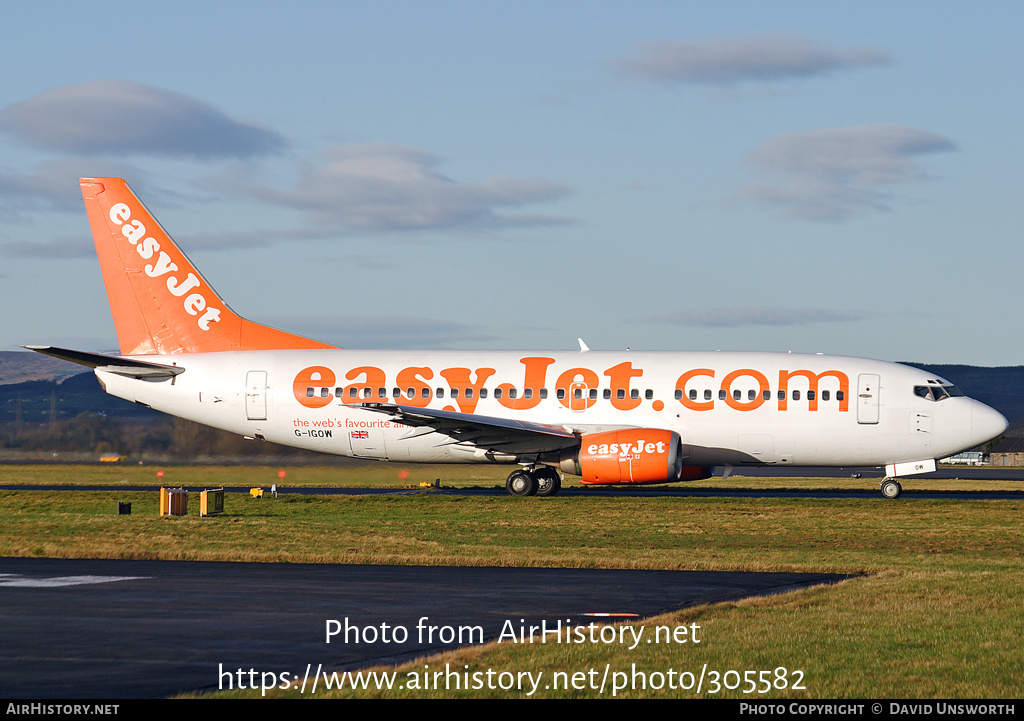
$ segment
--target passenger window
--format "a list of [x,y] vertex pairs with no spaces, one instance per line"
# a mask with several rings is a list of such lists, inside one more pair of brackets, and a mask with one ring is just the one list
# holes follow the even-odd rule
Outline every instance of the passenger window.
[[575,399],[581,399],[582,397],[582,389],[576,388],[578,389],[574,389],[574,394],[573,394]]
[[465,397],[468,399],[473,397],[473,389],[468,387],[465,391]]
[[752,401],[756,399],[757,393],[755,390],[749,390],[748,393],[748,401]]
[[785,401],[786,399],[786,391],[780,389],[777,393],[777,400],[781,401]]
[[330,397],[331,393],[329,388],[325,387],[324,387],[322,388],[321,389],[321,396],[322,398],[326,398]]
[[807,393],[807,399],[810,401],[815,399],[815,391],[810,389]]
[[407,395],[406,393],[407,398],[411,399],[415,398],[415,389],[411,387],[407,389]]
[[771,400],[771,391],[767,389],[763,391],[762,398],[765,402]]
[[639,398],[639,393],[638,389],[631,389],[630,394],[630,398],[633,400],[638,400]]
[[796,390],[792,391],[792,398],[795,402],[800,400],[800,392],[799,390]]
[[556,395],[557,399],[562,400],[565,398],[565,389],[563,388],[558,388],[556,392]]
[[539,392],[539,395],[541,399],[547,399],[548,395],[548,389],[546,388],[541,388]]
[[617,399],[621,400],[625,398],[625,390],[621,388],[617,389],[616,393]]
[[479,398],[483,399],[488,397],[488,392],[486,388],[482,388],[481,390],[480,388]]
[[[611,399],[612,393],[610,388],[606,388],[603,392],[603,397],[606,401],[607,400]],[[681,393],[678,390],[677,393]]]
[[386,399],[386,388],[382,387],[378,389],[378,397],[382,399]]
[[398,387],[394,387],[393,390],[392,394],[394,399],[399,399],[401,395],[401,391]]
[[826,390],[825,390],[821,392],[821,397],[822,401],[829,401],[830,399],[830,391]]
[[510,388],[508,394],[508,398],[511,399],[515,399],[517,396],[517,389],[515,388]]
[[704,400],[707,401],[712,399],[712,392],[709,388],[704,391]]
[[589,395],[590,399],[595,400],[597,399],[597,389],[590,389]]
[[844,392],[840,390],[836,392],[836,400],[839,401],[843,401],[845,396]]
[[459,396],[459,389],[455,388],[454,387],[451,391],[451,397],[454,398],[458,398]]
[[501,388],[500,387],[495,389],[494,390],[494,398],[499,400],[502,396],[503,392]]
[[[436,389],[436,397],[439,398],[444,398],[445,392],[443,388],[440,387]],[[454,395],[451,397],[455,397]]]
[[[697,398],[697,392],[694,388],[689,391],[689,399],[694,402]],[[681,398],[681,391],[677,391],[679,394]]]
[[363,393],[363,397],[366,398],[371,398],[372,396],[372,389],[369,387],[365,387]]
[[315,391],[313,387],[308,387],[307,390],[307,397],[312,398],[314,397],[315,393]]
[[528,387],[524,391],[524,395],[522,396],[526,399],[528,399],[532,398],[533,393],[533,389]]
[[645,399],[648,400],[652,400],[653,398],[653,390],[649,389],[647,389],[645,393]]
[[726,400],[727,394],[725,390],[721,389],[719,392],[719,400]]
[[421,395],[423,399],[429,399],[431,396],[431,392],[429,388],[423,388],[421,392]]
[[357,397],[358,389],[354,387],[351,387],[349,391],[349,397],[351,398],[355,398]]

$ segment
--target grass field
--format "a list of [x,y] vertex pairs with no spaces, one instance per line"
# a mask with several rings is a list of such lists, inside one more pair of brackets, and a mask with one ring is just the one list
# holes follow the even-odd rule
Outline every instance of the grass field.
[[[466,649],[399,669],[400,674],[426,665],[478,669],[585,671],[590,668],[651,672],[717,670],[801,670],[805,689],[774,690],[762,697],[724,689],[713,695],[743,698],[934,697],[1015,698],[1021,695],[1024,672],[1020,641],[1024,631],[1024,501],[882,500],[877,494],[849,500],[637,497],[455,497],[426,493],[366,497],[285,495],[276,500],[229,493],[224,516],[158,518],[156,493],[117,491],[49,492],[0,489],[0,556],[36,556],[308,562],[841,572],[861,575],[834,586],[688,609],[644,623],[679,625],[699,622],[705,635],[701,646],[642,646],[633,651],[621,646],[495,645]],[[287,484],[415,485],[443,474],[443,483],[492,486],[504,480],[502,469],[412,467],[402,480],[392,466],[347,469],[287,468]],[[155,482],[155,468],[119,467],[0,467],[0,484],[61,482],[142,484]],[[168,486],[268,485],[278,480],[276,468],[179,468],[165,469]],[[735,479],[704,482],[722,487],[876,487],[870,479]],[[930,482],[906,487],[1011,488],[1014,483]],[[619,695],[691,697],[693,693],[662,688]],[[132,516],[113,515],[117,500],[133,502]],[[589,690],[541,692],[537,695],[596,695]],[[437,692],[397,691],[385,695],[430,696]]]

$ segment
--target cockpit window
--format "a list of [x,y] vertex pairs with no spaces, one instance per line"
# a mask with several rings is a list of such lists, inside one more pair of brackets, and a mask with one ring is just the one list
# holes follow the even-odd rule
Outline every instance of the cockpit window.
[[937,385],[930,385],[926,386],[915,386],[914,391],[915,395],[933,401],[941,401],[951,397],[959,397],[964,396],[964,393],[954,386],[950,385],[943,386]]

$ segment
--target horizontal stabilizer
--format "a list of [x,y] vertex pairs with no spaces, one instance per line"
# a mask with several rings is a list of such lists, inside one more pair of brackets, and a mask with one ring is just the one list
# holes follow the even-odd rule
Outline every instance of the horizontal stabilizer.
[[128,377],[153,379],[164,378],[169,378],[184,372],[184,367],[166,365],[107,355],[45,346],[31,346],[22,346],[30,350],[71,362]]

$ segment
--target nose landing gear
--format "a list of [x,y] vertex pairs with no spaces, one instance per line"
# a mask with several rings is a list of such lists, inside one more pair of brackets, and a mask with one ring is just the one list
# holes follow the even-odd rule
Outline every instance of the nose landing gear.
[[902,492],[901,484],[897,480],[886,478],[881,484],[881,492],[884,498],[892,500],[898,498]]

